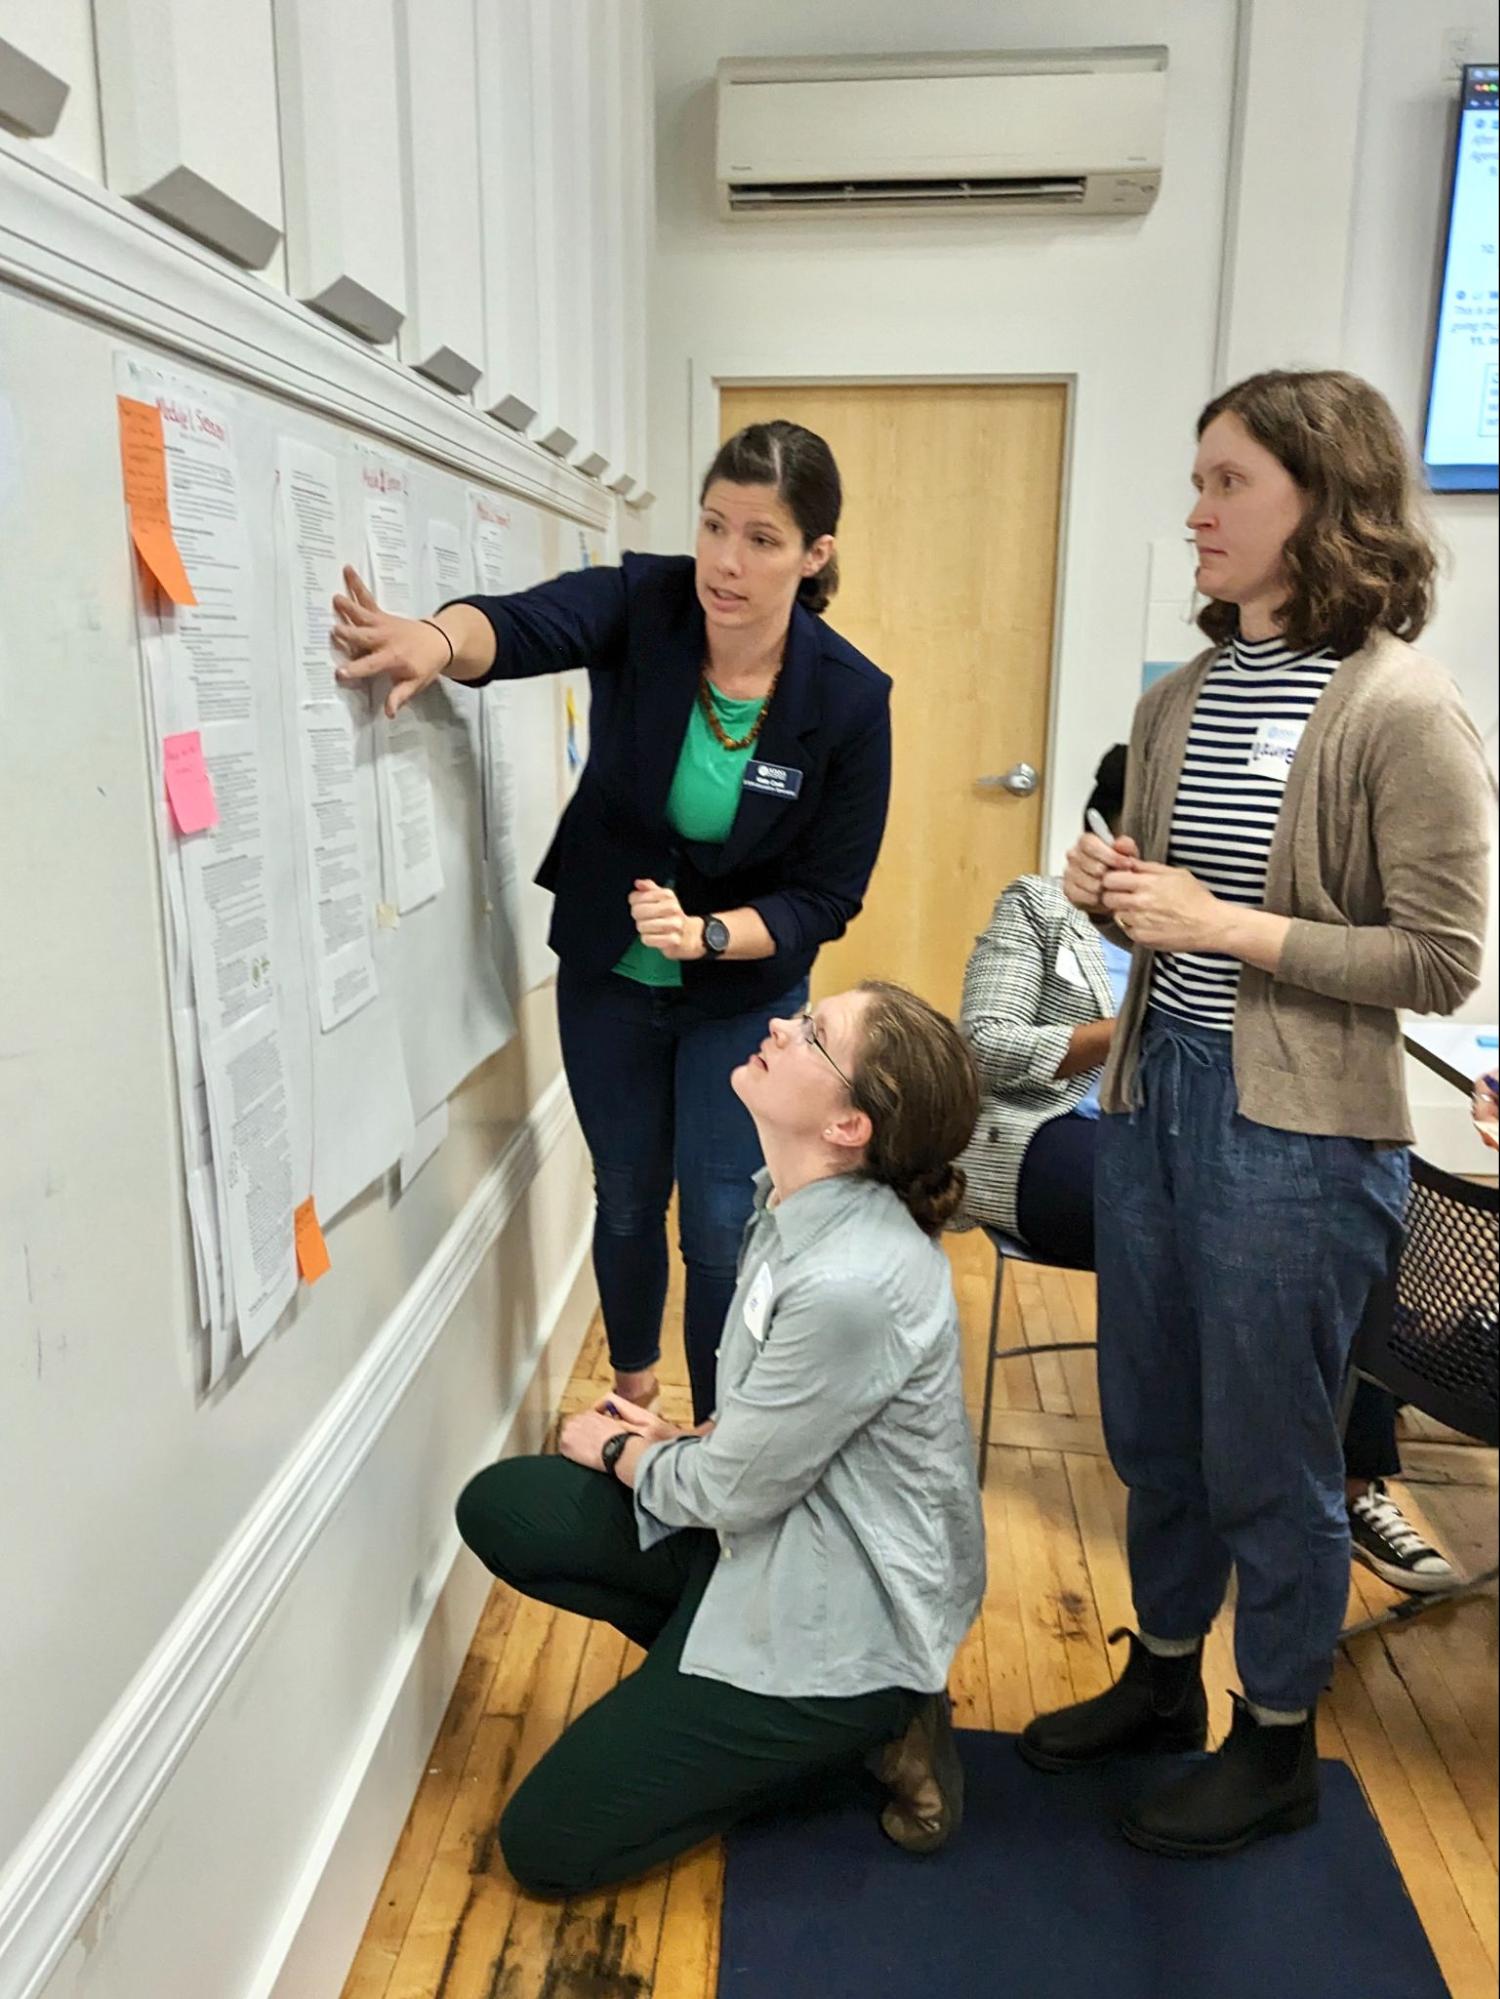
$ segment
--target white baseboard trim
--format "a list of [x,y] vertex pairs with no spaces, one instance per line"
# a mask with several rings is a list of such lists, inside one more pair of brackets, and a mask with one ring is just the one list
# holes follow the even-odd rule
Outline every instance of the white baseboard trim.
[[[331,1999],[341,1990],[491,1587],[491,1578],[472,1557],[465,1557],[455,1530],[448,1538],[432,1592],[407,1631],[256,1974],[242,1999]],[[583,1229],[569,1270],[555,1286],[539,1319],[544,1334],[497,1427],[491,1457],[533,1448],[552,1415],[556,1390],[537,1383],[543,1358],[552,1384],[569,1377],[592,1315],[593,1294],[589,1258],[591,1230]],[[586,1285],[591,1297],[579,1310],[575,1295]]]
[[564,1078],[559,1074],[474,1191],[414,1283],[276,1480],[268,1487],[0,1874],[0,1999],[35,1999],[74,1934],[357,1473],[505,1224],[574,1117]]
[[491,1579],[472,1557],[463,1557],[455,1542],[444,1587],[423,1609],[393,1661],[364,1730],[251,1981],[237,1999],[338,1999],[360,1942],[488,1594]]

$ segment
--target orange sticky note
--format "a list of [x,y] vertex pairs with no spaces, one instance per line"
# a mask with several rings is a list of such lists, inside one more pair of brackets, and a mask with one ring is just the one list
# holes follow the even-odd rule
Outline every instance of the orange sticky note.
[[196,602],[171,526],[163,432],[160,411],[155,405],[120,395],[117,399],[125,490],[130,516],[132,538],[138,554],[165,594],[176,604],[190,606]]
[[163,743],[165,790],[179,833],[191,834],[207,830],[218,823],[217,807],[211,778],[204,761],[199,731],[191,731],[165,737]]
[[308,1285],[314,1284],[329,1271],[331,1264],[325,1240],[317,1217],[314,1199],[310,1196],[296,1208],[294,1215],[296,1255],[300,1275]]

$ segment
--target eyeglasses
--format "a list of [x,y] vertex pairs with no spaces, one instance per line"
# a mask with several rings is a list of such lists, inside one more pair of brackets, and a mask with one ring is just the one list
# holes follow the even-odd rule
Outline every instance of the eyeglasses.
[[795,1017],[801,1023],[803,1039],[817,1050],[829,1064],[846,1088],[852,1093],[854,1085],[832,1056],[826,1045],[819,1036],[811,1010],[805,1010]]

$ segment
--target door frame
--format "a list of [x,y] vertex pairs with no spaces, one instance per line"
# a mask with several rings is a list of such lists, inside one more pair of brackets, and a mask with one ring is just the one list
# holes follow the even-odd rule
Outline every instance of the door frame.
[[980,372],[763,370],[715,367],[690,356],[686,520],[694,521],[698,506],[697,481],[720,445],[721,390],[747,388],[800,388],[1060,385],[1065,391],[1056,557],[1052,610],[1047,713],[1042,775],[1038,867],[1044,869],[1055,839],[1054,812],[1057,803],[1051,781],[1055,759],[1060,685],[1063,603],[1067,567],[1078,375],[1067,371]]

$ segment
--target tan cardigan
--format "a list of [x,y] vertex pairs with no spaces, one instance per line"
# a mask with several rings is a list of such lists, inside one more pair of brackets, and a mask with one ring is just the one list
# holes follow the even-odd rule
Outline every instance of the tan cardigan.
[[[1412,1142],[1397,1009],[1449,1014],[1479,985],[1494,791],[1477,733],[1447,672],[1400,640],[1381,633],[1339,665],[1313,712],[1293,760],[1269,857],[1263,908],[1292,918],[1278,974],[1242,967],[1233,1032],[1233,1065],[1241,1110],[1251,1121],[1285,1130],[1404,1144]],[[1138,705],[1132,732],[1122,826],[1147,860],[1166,861],[1174,803],[1196,700],[1215,653],[1211,650],[1151,687]],[[1100,1100],[1109,1112],[1132,1108],[1154,953],[1138,945]]]

